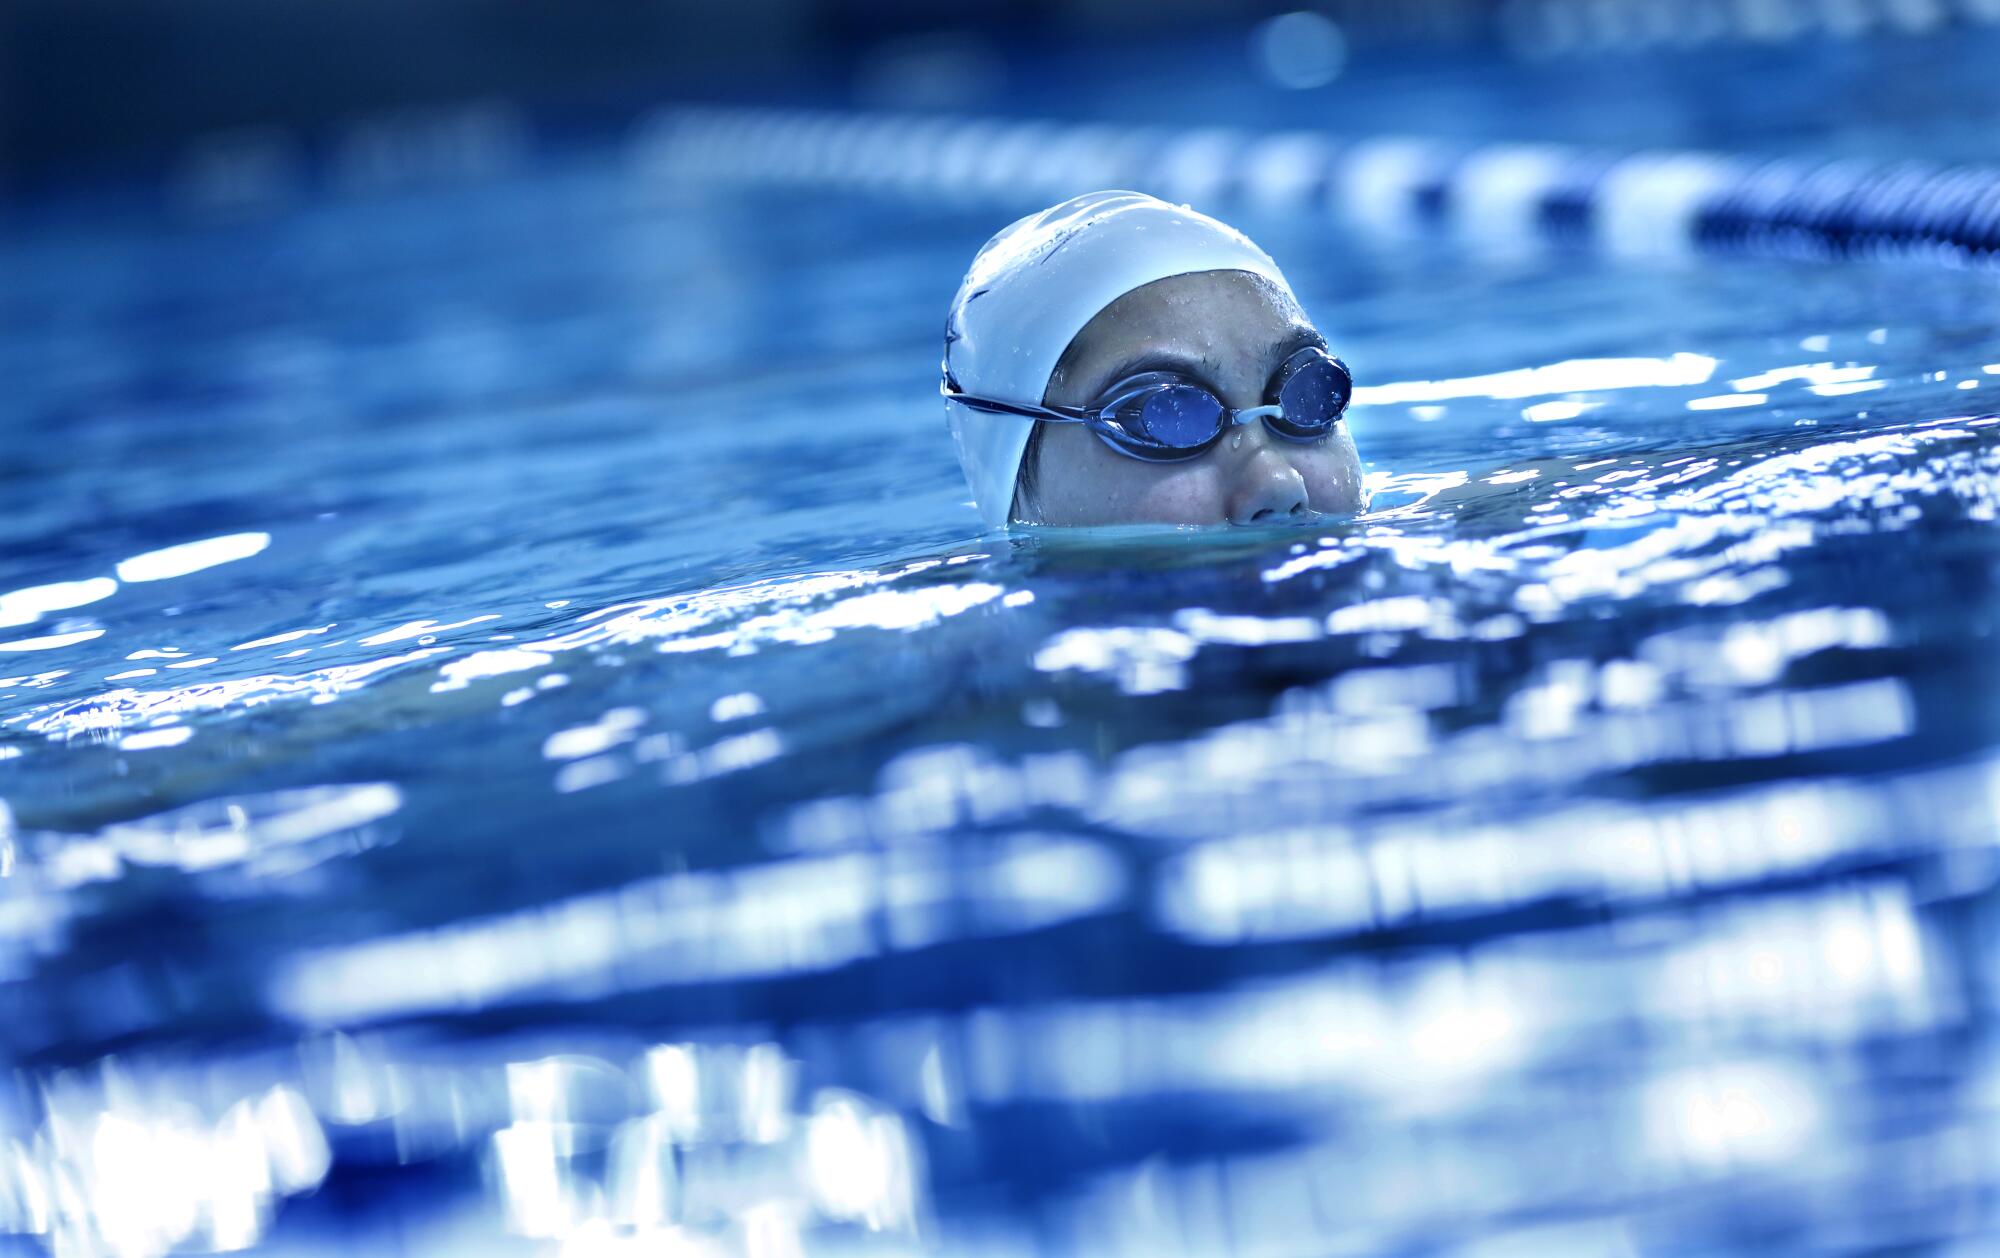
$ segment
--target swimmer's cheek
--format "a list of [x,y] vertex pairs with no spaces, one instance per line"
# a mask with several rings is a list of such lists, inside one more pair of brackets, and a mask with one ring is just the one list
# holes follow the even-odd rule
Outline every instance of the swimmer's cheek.
[[1303,448],[1299,463],[1305,476],[1309,506],[1316,512],[1335,514],[1356,513],[1366,509],[1365,480],[1358,453],[1344,425],[1327,436]]

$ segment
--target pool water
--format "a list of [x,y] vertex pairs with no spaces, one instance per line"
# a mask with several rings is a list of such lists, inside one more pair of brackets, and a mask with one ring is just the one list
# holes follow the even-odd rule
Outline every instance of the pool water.
[[316,1253],[1641,1254],[1980,1252],[1993,1227],[2000,1072],[1994,1041],[2000,654],[2000,359],[1991,273],[1905,265],[1600,260],[1349,239],[1320,223],[1248,220],[1358,376],[1352,426],[1375,492],[1368,513],[1293,530],[981,535],[934,394],[944,302],[1003,209],[671,186],[591,154],[474,184],[321,198],[255,222],[174,224],[115,210],[39,225],[4,246],[0,574],[0,1050],[17,1069],[0,1102],[0,1251],[151,1254],[182,1247]]

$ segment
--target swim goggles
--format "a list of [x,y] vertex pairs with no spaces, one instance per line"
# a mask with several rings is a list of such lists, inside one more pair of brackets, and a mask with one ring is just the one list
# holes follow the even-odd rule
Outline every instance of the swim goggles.
[[1315,345],[1291,354],[1273,376],[1265,396],[1277,399],[1274,404],[1231,410],[1209,389],[1172,373],[1156,372],[1131,377],[1107,391],[1104,401],[1093,407],[1037,406],[979,397],[961,392],[948,374],[939,387],[945,397],[977,411],[1062,423],[1084,423],[1118,453],[1150,462],[1178,462],[1198,457],[1214,446],[1231,426],[1261,419],[1275,435],[1305,443],[1325,437],[1339,424],[1353,392],[1352,376],[1343,362]]

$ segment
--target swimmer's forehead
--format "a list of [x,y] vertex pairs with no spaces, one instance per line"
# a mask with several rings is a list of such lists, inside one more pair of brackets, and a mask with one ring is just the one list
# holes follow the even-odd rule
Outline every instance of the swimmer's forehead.
[[1231,269],[1257,275],[1289,298],[1289,287],[1273,259],[1237,230],[1188,208],[1134,192],[1101,192],[1077,197],[1016,222],[987,243],[976,258],[955,298],[947,325],[947,370],[971,391],[987,390],[1022,397],[1039,395],[1074,336],[1116,300],[1161,279]]
[[1146,326],[1162,331],[1198,333],[1218,331],[1246,321],[1260,328],[1311,324],[1293,293],[1284,285],[1253,271],[1225,267],[1175,274],[1147,282],[1111,300],[1087,322],[1081,332],[1096,328]]
[[1113,301],[1076,334],[1055,373],[1072,384],[1089,383],[1100,386],[1148,372],[1172,372],[1211,382],[1259,373],[1308,345],[1324,348],[1328,345],[1289,292],[1258,275],[1241,271],[1215,271],[1176,276],[1149,283]]

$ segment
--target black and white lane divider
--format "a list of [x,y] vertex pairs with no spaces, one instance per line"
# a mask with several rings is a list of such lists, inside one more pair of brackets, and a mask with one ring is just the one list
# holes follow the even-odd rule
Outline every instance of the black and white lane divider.
[[1218,128],[1130,128],[1098,124],[767,109],[686,107],[662,110],[634,133],[634,157],[647,172],[678,181],[836,187],[968,203],[1035,206],[1101,187],[1129,187],[1215,211],[1241,205],[1265,212],[1325,215],[1382,235],[1444,233],[1491,245],[1572,242],[1623,254],[1738,250],[1820,257],[1918,254],[1948,264],[1977,264],[2000,256],[2000,168],[1952,167],[1909,161],[1748,156],[1696,151],[1611,152],[1554,145],[1464,145],[1410,137],[1348,138],[1308,131],[1261,134]]

